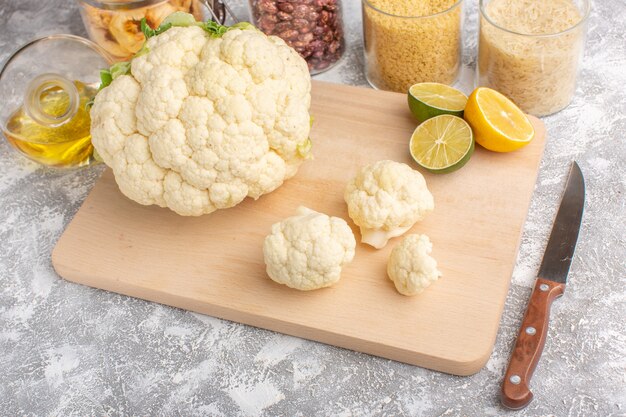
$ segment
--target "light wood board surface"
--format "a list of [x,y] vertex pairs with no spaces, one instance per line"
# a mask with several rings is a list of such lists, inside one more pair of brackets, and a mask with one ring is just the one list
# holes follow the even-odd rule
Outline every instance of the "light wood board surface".
[[393,159],[415,166],[408,152],[408,141],[416,123],[409,114],[406,95],[314,82],[312,110],[315,120],[312,135],[315,159],[304,164],[296,176],[274,192],[254,201],[250,199],[234,208],[195,218],[179,216],[164,208],[140,206],[124,197],[118,190],[110,170],[106,170],[56,245],[51,259],[57,272],[67,280],[140,298],[454,374],[465,375],[475,373],[486,363],[493,347],[545,141],[545,129],[540,121],[532,117],[537,133],[531,145],[510,154],[494,154],[479,147],[467,165],[455,173],[440,176],[424,173],[435,200],[435,210],[408,233],[427,233],[434,245],[433,253],[444,276],[423,293],[412,298],[399,295],[386,275],[387,258],[398,237],[380,251],[358,243],[355,260],[344,268],[341,281],[333,287],[311,292],[301,292],[276,284],[266,276],[261,245],[272,224],[293,214],[300,204],[348,220],[359,241],[358,229],[349,219],[343,197],[344,185],[360,166],[382,159]]

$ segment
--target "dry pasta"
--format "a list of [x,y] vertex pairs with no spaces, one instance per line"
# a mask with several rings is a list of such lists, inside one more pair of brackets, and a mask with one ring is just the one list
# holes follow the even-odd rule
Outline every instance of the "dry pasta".
[[412,84],[426,81],[450,84],[456,80],[460,65],[461,29],[461,8],[456,0],[369,0],[364,3],[364,33],[367,79],[376,87],[387,90],[406,92]]
[[583,47],[585,34],[584,25],[567,31],[581,21],[581,13],[572,0],[493,0],[486,5],[484,12],[494,24],[517,33],[510,33],[493,25],[481,16],[478,65],[478,84],[496,89],[513,100],[524,111],[539,116],[547,115],[562,109],[569,104],[575,90],[579,62]]

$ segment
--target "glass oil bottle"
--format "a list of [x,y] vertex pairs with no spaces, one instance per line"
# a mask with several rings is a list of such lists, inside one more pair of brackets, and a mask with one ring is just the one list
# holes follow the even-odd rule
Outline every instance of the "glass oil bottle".
[[110,66],[111,58],[97,45],[86,39],[71,35],[53,35],[30,42],[18,49],[7,61],[0,71],[0,127],[8,143],[21,154],[34,161],[45,166],[59,168],[72,168],[88,165],[94,161],[94,149],[91,143],[90,128],[91,122],[88,103],[95,97],[100,81],[99,71]]
[[93,153],[90,132],[90,116],[87,104],[96,94],[97,88],[86,85],[79,81],[70,82],[53,74],[45,74],[33,80],[27,93],[24,104],[13,112],[6,122],[4,132],[7,139],[16,149],[29,158],[46,166],[61,167],[72,167],[90,164]]

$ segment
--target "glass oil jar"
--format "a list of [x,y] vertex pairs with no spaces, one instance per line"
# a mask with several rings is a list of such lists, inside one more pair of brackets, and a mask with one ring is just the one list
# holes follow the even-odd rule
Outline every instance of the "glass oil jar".
[[71,35],[52,35],[26,44],[11,56],[0,72],[0,96],[4,98],[0,106],[0,122],[3,134],[8,142],[21,154],[36,162],[49,167],[66,168],[85,166],[94,161],[90,130],[89,102],[94,98],[100,83],[99,70],[111,66],[111,60],[101,48],[88,40]]

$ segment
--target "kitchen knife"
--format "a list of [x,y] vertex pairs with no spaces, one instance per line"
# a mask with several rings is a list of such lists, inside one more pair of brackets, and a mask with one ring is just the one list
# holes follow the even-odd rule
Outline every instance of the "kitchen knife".
[[565,289],[568,273],[575,249],[583,212],[585,196],[584,178],[578,164],[574,161],[571,166],[565,190],[553,226],[539,271],[505,376],[502,387],[501,401],[504,406],[511,409],[521,409],[528,405],[534,396],[529,388],[530,380],[541,355],[545,342],[548,326],[550,307],[554,300],[562,295]]

